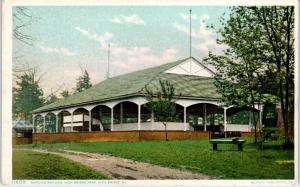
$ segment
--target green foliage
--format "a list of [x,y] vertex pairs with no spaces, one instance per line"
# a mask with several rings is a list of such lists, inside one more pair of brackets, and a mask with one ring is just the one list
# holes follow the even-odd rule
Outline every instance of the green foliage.
[[286,135],[288,137],[289,122],[288,118],[293,97],[294,88],[293,84],[294,70],[294,40],[293,36],[294,22],[294,7],[279,7],[273,6],[271,7],[232,7],[229,20],[222,21],[222,27],[219,31],[221,36],[218,41],[221,44],[228,46],[223,55],[215,55],[210,53],[206,61],[214,65],[218,71],[216,78],[215,84],[222,96],[224,101],[227,105],[248,106],[254,106],[254,103],[274,103],[280,100],[285,127]]
[[61,92],[60,95],[64,98],[66,98],[70,96],[70,94],[68,90],[65,90]]
[[[294,150],[283,150],[270,147],[269,149],[259,150],[251,143],[254,141],[248,138],[245,143],[243,152],[236,151],[237,149],[236,145],[220,145],[220,151],[212,151],[212,146],[207,140],[167,141],[121,142],[96,142],[74,143],[37,144],[36,148],[40,149],[57,150],[62,149],[96,153],[105,154],[116,156],[159,165],[166,167],[170,167],[178,169],[185,169],[193,172],[205,174],[223,179],[294,179]],[[24,147],[28,147],[32,145],[21,146]]]
[[90,82],[90,78],[88,73],[87,70],[84,70],[81,76],[78,77],[75,90],[77,92],[81,92],[91,87],[93,85]]
[[13,118],[17,119],[30,120],[32,119],[31,112],[31,111],[44,105],[43,92],[39,85],[39,79],[37,79],[37,73],[36,69],[34,69],[25,72],[18,76],[17,77],[16,85],[13,89]]
[[258,118],[258,114],[259,113],[255,112],[255,119],[253,117],[253,113],[252,115],[248,112],[250,111],[242,111],[238,112],[232,115],[227,117],[227,119],[228,123],[237,124],[243,124],[248,125],[249,123],[249,117],[250,119],[250,123],[251,123],[255,122],[253,121]]
[[45,128],[45,132],[55,132],[56,130],[56,116],[53,114],[51,113],[45,116],[45,125],[46,123]]
[[[227,59],[221,59],[226,62],[228,59],[234,63],[239,63],[238,59],[242,59],[247,66],[247,68],[238,67],[239,70],[248,74],[248,78],[253,81],[248,81],[248,86],[252,87],[255,91],[253,95],[255,100],[255,93],[275,95],[279,98],[282,114],[284,126],[286,142],[290,142],[289,135],[289,130],[293,124],[290,113],[293,111],[294,91],[294,75],[295,53],[294,40],[295,15],[293,6],[264,6],[260,7],[232,7],[229,21],[223,23],[224,28],[220,30],[222,37],[219,42],[228,45],[229,47],[225,54]],[[225,80],[233,82],[237,79],[226,79]],[[272,103],[272,101],[268,100],[264,102]]]
[[264,109],[262,115],[262,121],[265,127],[276,127],[277,125],[277,119],[278,119],[276,106],[277,105],[273,104],[266,103],[264,107]]
[[159,80],[159,83],[160,87],[158,88],[156,87],[153,91],[146,87],[146,92],[147,92],[146,96],[149,102],[145,105],[150,109],[148,110],[153,111],[155,116],[156,120],[164,123],[176,120],[178,116],[177,117],[176,110],[176,104],[174,103],[175,89],[173,85],[169,82],[165,80]]
[[58,97],[53,93],[51,93],[47,98],[47,99],[45,104],[50,104],[58,100]]
[[83,165],[55,155],[43,153],[39,153],[30,151],[18,150],[13,150],[13,180],[19,179],[18,180],[22,179],[39,180],[48,180],[77,179],[107,179],[107,177],[100,174]]
[[234,105],[242,107],[246,106],[250,106],[255,102],[272,102],[276,101],[276,97],[274,95],[274,81],[273,76],[275,73],[274,66],[266,63],[267,53],[262,54],[262,50],[266,47],[266,42],[262,43],[260,42],[265,36],[261,29],[261,25],[257,23],[256,15],[251,12],[251,8],[245,7],[233,7],[231,10],[230,19],[222,22],[223,28],[219,30],[221,36],[217,43],[228,46],[223,55],[215,55],[210,53],[206,61],[214,65],[217,70],[217,74],[215,78],[215,84],[221,94],[226,105]]
[[160,87],[155,87],[153,91],[148,88],[148,87],[145,88],[146,92],[146,97],[148,100],[148,104],[147,102],[146,106],[149,110],[153,112],[156,120],[163,123],[164,127],[165,127],[166,141],[168,140],[167,133],[167,122],[176,121],[179,115],[176,111],[176,104],[174,103],[175,89],[173,85],[169,82],[166,80],[159,80],[159,83]]

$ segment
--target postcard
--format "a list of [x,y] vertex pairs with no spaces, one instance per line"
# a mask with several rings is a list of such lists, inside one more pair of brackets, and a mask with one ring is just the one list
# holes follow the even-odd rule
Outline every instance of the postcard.
[[148,0],[142,1],[31,1],[3,1],[2,6],[2,50],[1,145],[1,180],[2,184],[27,185],[59,185],[76,184],[80,185],[127,186],[131,185],[184,186],[217,185],[292,186],[298,183],[298,36],[298,5],[296,1],[256,1],[252,2],[232,1],[167,1],[161,2]]

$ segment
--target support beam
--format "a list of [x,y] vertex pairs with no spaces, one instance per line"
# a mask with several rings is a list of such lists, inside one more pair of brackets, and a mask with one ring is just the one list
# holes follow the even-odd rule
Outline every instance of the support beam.
[[45,129],[46,125],[45,118],[47,116],[42,116],[43,118],[43,132],[44,134],[46,130]]
[[71,114],[71,130],[69,131],[73,132],[73,111]]
[[114,113],[113,108],[111,108],[111,131],[115,130],[114,129],[113,127],[114,121],[113,123]]
[[123,122],[123,103],[120,103],[120,124],[124,123]]
[[61,122],[60,126],[61,132],[65,132],[64,125],[64,116],[62,111],[61,113]]
[[154,120],[154,113],[155,112],[151,111],[151,130],[153,130]]
[[32,119],[33,125],[32,133],[35,133],[35,115],[32,115]]
[[224,108],[224,128],[225,136],[226,138],[227,124],[227,108]]
[[259,127],[261,131],[262,125],[262,117],[263,105],[261,104],[259,104]]
[[186,111],[186,107],[184,107],[184,122],[185,128],[184,126],[184,131],[187,131],[187,124],[186,117],[187,119]]
[[141,130],[141,105],[138,105],[138,130]]
[[58,123],[59,117],[59,115],[57,114],[55,114],[56,118],[56,133],[58,133],[58,125],[59,121]]
[[204,131],[208,131],[206,130],[207,120],[206,108],[206,104],[203,105],[204,109],[203,112],[204,110]]
[[249,108],[248,115],[248,128],[249,132],[250,132],[252,128],[251,123],[251,108]]
[[89,114],[89,132],[91,132],[92,122],[92,113],[90,109]]

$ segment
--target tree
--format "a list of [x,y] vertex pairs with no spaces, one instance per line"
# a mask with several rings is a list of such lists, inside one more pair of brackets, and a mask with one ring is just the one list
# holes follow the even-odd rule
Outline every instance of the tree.
[[68,90],[65,90],[61,92],[60,95],[64,98],[66,98],[70,96],[70,94]]
[[35,69],[28,71],[17,77],[16,85],[13,89],[13,118],[17,119],[28,120],[32,120],[31,112],[35,109],[40,107],[44,105],[43,92],[39,85],[39,78],[37,78],[37,71],[38,70]]
[[156,119],[160,122],[162,122],[165,128],[165,135],[166,141],[168,141],[167,132],[167,123],[175,120],[179,117],[176,113],[176,105],[174,101],[175,92],[175,88],[174,87],[171,83],[166,80],[159,80],[159,86],[161,87],[155,87],[151,89],[148,87],[146,87],[146,97],[149,101],[146,105],[154,114]]
[[45,104],[50,104],[58,100],[58,98],[54,93],[50,93],[50,95],[48,96]]
[[256,38],[261,36],[261,32],[258,26],[252,22],[252,15],[247,13],[247,8],[242,7],[234,8],[231,9],[230,19],[223,23],[223,28],[219,30],[222,38],[217,41],[219,43],[227,45],[228,47],[223,55],[214,55],[210,53],[206,61],[214,65],[217,70],[217,74],[215,78],[215,84],[222,96],[224,102],[228,105],[247,106],[252,109],[252,111],[255,135],[255,143],[257,140],[257,121],[255,118],[255,103],[260,103],[263,97],[262,86],[263,85],[261,81],[265,74],[265,70],[262,59],[259,58],[259,51],[256,47]]
[[275,65],[277,72],[277,77],[279,89],[278,94],[280,98],[281,112],[283,119],[284,128],[285,134],[285,141],[286,145],[290,144],[289,130],[294,124],[291,123],[290,114],[294,109],[294,72],[295,56],[294,58],[295,51],[294,44],[295,38],[294,40],[295,15],[293,6],[282,6],[278,7],[273,5],[272,7],[268,7],[252,8],[253,14],[256,14],[258,22],[261,26],[265,36],[263,41],[267,44],[265,49],[263,52],[268,52],[269,56],[269,63]]
[[22,6],[16,6],[11,10],[13,10],[12,17],[13,21],[12,30],[12,36],[14,44],[13,51],[13,73],[14,77],[20,76],[21,75],[25,72],[31,71],[38,67],[32,67],[32,64],[30,64],[26,60],[22,51],[24,45],[28,47],[29,46],[33,46],[34,42],[36,39],[30,34],[30,30],[29,30],[33,22],[34,22],[39,18],[32,15],[29,8]]
[[82,71],[82,75],[78,77],[80,78],[77,79],[76,87],[75,91],[77,92],[81,92],[91,87],[93,85],[90,82],[90,78],[88,73],[87,70],[83,70],[85,71]]
[[27,27],[31,26],[32,22],[34,21],[35,17],[32,16],[29,11],[28,8],[20,6],[16,6],[18,7],[14,7],[13,12],[13,30],[12,35],[14,40],[15,39],[27,45],[32,45],[33,37],[28,34],[25,29]]
[[[288,134],[290,125],[289,118],[290,110],[293,110],[293,105],[294,81],[294,39],[293,35],[294,27],[294,7],[279,7],[273,6],[271,7],[232,7],[228,22],[223,19],[222,24],[223,28],[219,30],[221,37],[218,42],[229,46],[229,49],[225,51],[225,55],[217,56],[210,54],[208,59],[218,66],[219,65],[217,69],[221,72],[227,72],[226,76],[219,74],[219,89],[223,96],[229,100],[233,99],[236,94],[231,95],[232,97],[226,96],[225,91],[227,86],[229,91],[242,95],[250,92],[252,103],[263,94],[268,96],[275,95],[279,97],[284,124],[285,130],[285,141],[288,145],[290,141]],[[231,88],[232,84],[236,85]],[[248,87],[248,90],[243,88]],[[247,81],[241,80],[241,78]]]

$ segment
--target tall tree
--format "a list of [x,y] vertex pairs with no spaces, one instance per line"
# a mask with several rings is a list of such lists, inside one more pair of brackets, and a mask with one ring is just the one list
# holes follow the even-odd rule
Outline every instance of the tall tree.
[[290,143],[289,130],[293,126],[290,113],[294,110],[294,72],[295,56],[294,58],[295,51],[294,44],[295,38],[294,40],[295,15],[293,6],[282,6],[278,7],[273,5],[272,7],[268,7],[252,8],[253,14],[256,14],[258,22],[261,26],[265,37],[263,41],[267,44],[264,53],[268,52],[269,56],[269,60],[268,62],[275,65],[277,72],[277,76],[279,88],[278,94],[280,98],[281,112],[283,119],[285,135],[285,143],[288,144]]
[[77,79],[76,87],[75,91],[77,92],[81,92],[91,87],[93,85],[90,82],[90,78],[88,73],[87,70],[83,70],[85,71],[82,71],[82,75],[78,77],[80,78]]
[[216,83],[225,100],[233,102],[240,101],[244,101],[241,103],[253,103],[270,99],[270,93],[279,96],[284,120],[286,137],[286,142],[289,142],[288,132],[289,122],[287,118],[289,115],[289,103],[293,98],[293,79],[294,55],[293,38],[294,18],[293,7],[232,7],[229,20],[222,20],[222,27],[219,31],[221,36],[218,42],[229,46],[224,55],[216,55],[210,54],[208,60],[216,66],[219,72],[216,78]]
[[39,85],[39,78],[37,78],[37,71],[38,70],[35,69],[28,71],[17,77],[16,85],[13,89],[13,118],[18,119],[28,120],[32,120],[31,112],[35,109],[44,105],[43,92]]
[[173,85],[169,82],[165,80],[160,80],[159,83],[159,87],[156,87],[152,88],[146,87],[146,96],[149,102],[148,102],[146,106],[154,113],[156,120],[163,123],[163,124],[165,128],[165,137],[166,141],[168,140],[167,131],[167,123],[175,120],[179,117],[176,113],[176,105],[174,101],[175,91],[175,89]]

